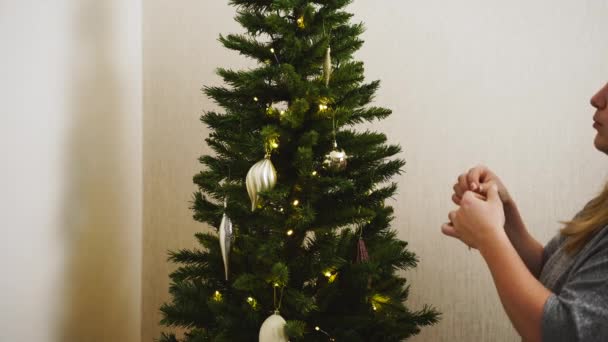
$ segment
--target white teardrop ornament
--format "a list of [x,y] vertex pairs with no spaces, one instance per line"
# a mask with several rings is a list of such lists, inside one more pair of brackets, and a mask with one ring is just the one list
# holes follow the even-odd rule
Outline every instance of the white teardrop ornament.
[[278,311],[275,311],[275,313],[267,318],[263,323],[260,329],[259,338],[259,342],[288,342],[288,338],[285,332],[285,328],[286,322],[284,318],[279,315]]

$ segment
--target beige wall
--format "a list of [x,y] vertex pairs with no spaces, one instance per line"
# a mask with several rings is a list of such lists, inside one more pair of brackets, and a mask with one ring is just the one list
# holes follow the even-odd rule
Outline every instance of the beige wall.
[[[592,109],[588,105],[589,96],[608,79],[607,2],[594,0],[486,1],[358,1],[349,7],[368,28],[363,37],[366,43],[356,56],[365,62],[367,79],[382,79],[382,86],[374,103],[394,109],[394,116],[372,127],[387,133],[390,141],[402,144],[407,172],[399,178],[400,190],[393,203],[396,209],[395,227],[421,260],[418,268],[406,274],[412,285],[409,306],[415,310],[430,303],[444,313],[442,322],[425,330],[412,341],[519,341],[502,308],[483,259],[457,241],[441,235],[440,226],[453,206],[449,198],[457,175],[477,163],[486,163],[502,177],[517,201],[531,232],[544,243],[559,229],[558,220],[570,218],[606,179],[606,157],[593,149]],[[204,85],[220,84],[213,71],[217,67],[243,68],[252,64],[236,53],[223,49],[216,40],[218,34],[241,31],[232,19],[235,11],[222,1],[179,1],[144,0],[143,18],[144,84],[144,237],[142,341],[150,341],[160,333],[158,307],[167,300],[168,274],[173,266],[166,263],[166,250],[194,246],[193,233],[207,228],[193,221],[188,207],[194,187],[191,178],[200,168],[196,157],[209,151],[203,140],[209,131],[197,120],[202,111],[217,108],[199,89]]]
[[199,119],[203,109],[211,108],[210,104],[202,95],[200,89],[203,85],[218,81],[213,72],[221,59],[233,65],[243,65],[243,60],[231,53],[217,48],[218,33],[238,29],[237,25],[230,20],[217,20],[221,18],[232,18],[234,13],[223,1],[181,1],[179,5],[163,1],[143,1],[144,101],[144,179],[143,252],[142,305],[142,341],[151,341],[160,335],[160,329],[157,323],[160,319],[159,306],[168,299],[169,273],[174,267],[166,262],[168,250],[196,246],[193,234],[204,229],[202,225],[192,220],[192,213],[189,209],[192,194],[196,189],[192,182],[193,175],[199,170],[198,157],[210,152],[203,140],[208,133]]
[[140,341],[141,311],[141,164],[141,1],[137,0],[126,2],[119,0],[62,0],[50,1],[21,0],[17,1],[0,1],[0,41],[2,45],[0,60],[0,95],[2,106],[0,113],[0,150],[2,157],[0,172],[0,268],[0,341],[25,342],[75,342]]

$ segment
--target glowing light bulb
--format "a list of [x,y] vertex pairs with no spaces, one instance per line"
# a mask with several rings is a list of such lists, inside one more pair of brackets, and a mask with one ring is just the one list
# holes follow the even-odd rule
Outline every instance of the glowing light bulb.
[[319,326],[315,326],[315,330],[318,331],[320,330],[320,327]]
[[299,199],[298,201],[297,199],[293,201],[293,205],[296,206],[299,204]]
[[252,99],[256,102],[258,102],[258,98],[256,97],[255,97]]
[[292,229],[288,230],[286,234],[289,236],[293,235],[293,233],[294,233]]
[[329,270],[324,273],[325,278],[326,276],[328,280],[328,283],[333,283],[336,279],[338,275],[337,271],[335,274],[330,271],[332,270]]
[[275,52],[274,48],[270,48],[270,52],[272,53],[276,53]]
[[252,297],[248,297],[247,300],[248,304],[253,308],[251,309],[257,310],[258,308],[258,304],[256,300]]
[[317,171],[313,171],[312,174],[312,176],[316,176],[317,175]]

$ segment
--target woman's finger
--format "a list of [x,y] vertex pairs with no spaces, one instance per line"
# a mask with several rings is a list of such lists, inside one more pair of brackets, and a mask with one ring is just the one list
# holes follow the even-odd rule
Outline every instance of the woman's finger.
[[444,223],[443,225],[442,223],[441,229],[442,233],[448,236],[449,236],[460,239],[452,224],[450,223]]
[[468,191],[462,196],[461,200],[465,200],[466,197],[466,202],[468,203],[473,199],[471,198],[476,198],[485,201],[487,200],[487,196],[483,194],[478,193],[474,191]]
[[468,188],[472,190],[478,190],[478,187],[484,177],[487,170],[488,169],[484,166],[480,165],[473,168],[469,170],[467,174],[467,178]]
[[467,178],[466,174],[462,173],[464,174],[459,175],[458,180],[458,186],[459,190],[460,191],[456,192],[458,196],[462,197],[463,193],[467,190],[469,189],[468,183],[467,182]]
[[462,189],[459,182],[458,184],[458,182],[454,184],[452,188],[453,188],[454,194],[455,194],[460,197],[462,197],[463,194],[466,189]]
[[499,203],[502,201],[501,200],[499,196],[498,189],[497,185],[493,184],[488,188],[487,195],[488,201],[495,203]]
[[493,180],[482,183],[479,184],[479,190],[478,188],[477,192],[487,197],[487,193],[491,186],[495,185],[497,183]]
[[453,225],[455,219],[456,211],[450,211],[448,215],[449,220],[452,225]]
[[452,200],[456,205],[460,205],[462,198],[455,194],[452,195]]

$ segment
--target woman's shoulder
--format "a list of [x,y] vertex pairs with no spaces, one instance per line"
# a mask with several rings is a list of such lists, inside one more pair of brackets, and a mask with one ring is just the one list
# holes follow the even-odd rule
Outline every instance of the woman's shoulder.
[[597,230],[592,236],[585,247],[587,247],[587,254],[591,255],[600,252],[604,253],[608,257],[608,225],[605,225]]
[[[608,225],[604,225],[596,230],[589,238],[585,245],[581,249],[579,254],[593,254],[598,251],[605,250],[608,254]],[[545,248],[545,253],[549,256],[565,244],[568,237],[559,231],[546,243]]]
[[565,243],[566,237],[558,231],[557,231],[555,235],[546,243],[544,249],[545,249],[545,253],[548,257],[549,256],[555,252],[559,247]]

